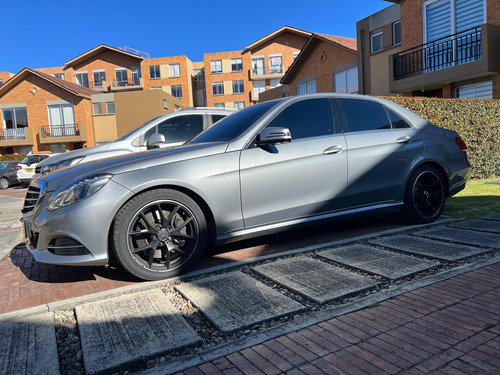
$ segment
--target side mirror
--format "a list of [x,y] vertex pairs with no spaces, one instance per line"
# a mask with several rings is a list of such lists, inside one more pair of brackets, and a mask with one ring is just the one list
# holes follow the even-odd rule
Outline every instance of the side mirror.
[[289,129],[284,127],[269,127],[262,129],[258,136],[257,135],[256,144],[259,146],[264,146],[272,144],[286,143],[291,142],[292,139],[291,134]]
[[147,148],[150,149],[157,148],[162,144],[166,143],[166,140],[164,135],[159,133],[155,133],[153,134],[152,134],[147,142]]

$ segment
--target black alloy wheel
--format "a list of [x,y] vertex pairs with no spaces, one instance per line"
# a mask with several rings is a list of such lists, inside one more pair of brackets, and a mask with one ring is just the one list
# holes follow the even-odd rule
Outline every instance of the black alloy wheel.
[[159,189],[144,193],[132,199],[117,214],[114,227],[114,250],[119,262],[131,273],[140,278],[148,280],[155,280],[173,276],[178,274],[196,259],[204,249],[206,242],[206,224],[202,211],[194,201],[186,195],[175,190]]
[[405,191],[404,204],[401,214],[402,218],[410,223],[421,224],[433,222],[440,216],[444,208],[444,204],[446,199],[446,194],[444,181],[442,175],[435,167],[429,165],[425,165],[418,168],[411,176]]

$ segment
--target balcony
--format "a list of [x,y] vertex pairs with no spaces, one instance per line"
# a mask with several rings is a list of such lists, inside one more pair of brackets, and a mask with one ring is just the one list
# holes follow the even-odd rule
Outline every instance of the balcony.
[[263,68],[259,68],[253,67],[255,68],[250,69],[250,80],[279,79],[284,76],[286,69],[285,65],[274,65],[274,66]]
[[34,145],[34,136],[33,129],[26,127],[27,128],[7,129],[0,129],[0,147],[24,146],[25,145]]
[[56,125],[44,126],[40,127],[40,143],[43,144],[57,143],[74,142],[83,142],[87,141],[86,124],[72,124],[70,125]]
[[140,78],[139,79],[135,79],[127,81],[119,81],[115,80],[111,81],[111,91],[123,91],[142,90],[143,88],[143,80],[144,79]]
[[390,56],[390,92],[403,92],[428,88],[437,88],[444,84],[478,77],[498,72],[500,68],[500,53],[497,47],[500,42],[500,26],[486,24],[481,26],[448,36],[440,39]]

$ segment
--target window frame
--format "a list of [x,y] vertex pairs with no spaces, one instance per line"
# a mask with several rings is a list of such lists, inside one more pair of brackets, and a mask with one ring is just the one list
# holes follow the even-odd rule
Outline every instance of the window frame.
[[[245,107],[245,101],[237,101],[239,102],[234,102],[233,105],[234,108],[239,110],[240,109],[244,109]],[[241,108],[240,105],[243,104],[243,105]]]
[[[160,65],[150,65],[149,67],[149,71],[150,79],[159,79],[161,78],[161,74]],[[152,74],[153,73],[155,74]]]
[[[231,61],[231,72],[234,73],[242,72],[243,70],[243,63],[242,58],[232,58]],[[233,66],[235,66],[238,68],[241,64],[241,69],[234,69]],[[241,62],[232,62],[235,61],[238,60]]]
[[[179,78],[181,77],[180,68],[180,64],[178,63],[174,63],[176,64],[169,64],[169,78]],[[172,73],[173,70],[173,75]]]
[[[222,74],[223,72],[222,60],[218,59],[220,60],[211,60],[210,62],[211,74]],[[219,63],[220,65],[220,72],[219,69]]]
[[[232,88],[233,94],[244,94],[245,92],[244,84],[244,80],[233,80],[232,83]],[[235,91],[235,87],[241,88],[241,91]]]
[[55,73],[54,76],[55,77],[59,79],[65,80],[65,74],[63,73]]
[[[212,82],[212,95],[215,96],[220,96],[224,95],[224,82],[222,81],[220,82]],[[215,91],[216,87],[220,87],[220,89],[221,93],[215,93]],[[218,89],[217,91],[219,91]]]
[[[396,46],[401,45],[401,35],[402,37],[401,30],[401,20],[400,20],[398,21],[397,21],[392,24],[392,36],[393,46]],[[395,27],[398,23],[399,25],[399,41],[397,44],[396,41],[395,35],[396,37]]]
[[[370,48],[371,54],[373,54],[384,50],[383,41],[383,29],[379,29],[370,33],[370,38],[371,50]],[[374,45],[373,41],[375,37],[377,37],[380,36],[381,38],[381,48],[375,51],[373,45]]]
[[[115,104],[112,100],[111,102],[106,102],[106,114],[113,114],[117,113],[115,111]],[[110,110],[110,106],[111,104],[113,109],[111,113]]]
[[[106,81],[106,74],[105,69],[95,69],[97,70],[92,70],[94,88],[102,88],[103,86],[103,85],[102,81]],[[100,73],[104,73],[104,77],[101,79],[99,84],[96,84],[96,75],[97,73],[100,79]]]
[[[96,102],[98,103],[92,103],[92,111],[93,115],[102,115],[102,109],[101,102]],[[96,112],[96,108],[99,108],[98,112],[97,110]]]
[[[183,98],[182,97],[182,85],[170,85],[171,95],[179,99]],[[174,88],[177,92],[178,89],[180,92],[180,96],[175,95],[173,92]]]
[[[89,82],[88,71],[78,71],[76,72],[75,73],[75,83],[80,86],[89,88]],[[86,85],[79,83],[77,76],[86,76],[86,81],[87,85]]]

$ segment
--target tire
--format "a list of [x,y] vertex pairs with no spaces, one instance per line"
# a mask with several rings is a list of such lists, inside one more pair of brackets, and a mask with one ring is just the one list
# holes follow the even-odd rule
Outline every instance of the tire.
[[412,174],[409,180],[405,191],[404,204],[400,216],[406,221],[413,224],[424,224],[433,222],[439,218],[444,208],[445,201],[447,196],[445,189],[445,185],[444,180],[440,172],[435,167],[428,165],[424,165],[415,170]]
[[200,256],[204,249],[207,241],[207,227],[204,215],[197,203],[187,195],[175,190],[167,189],[158,189],[145,192],[133,198],[123,206],[115,216],[112,232],[112,238],[113,250],[119,263],[131,274],[143,280],[157,280],[171,277],[180,274]]
[[9,183],[8,179],[4,178],[0,178],[0,189],[7,189],[9,187]]

